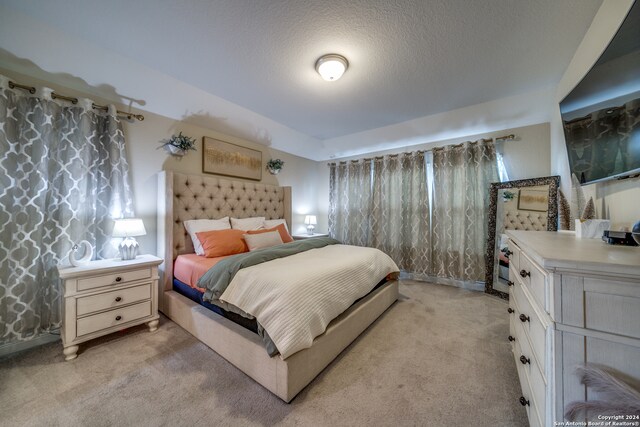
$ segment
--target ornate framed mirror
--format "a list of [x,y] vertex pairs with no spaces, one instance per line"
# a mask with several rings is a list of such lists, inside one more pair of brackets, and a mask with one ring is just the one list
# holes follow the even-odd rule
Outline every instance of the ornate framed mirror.
[[505,230],[556,231],[558,215],[557,204],[557,193],[560,180],[559,176],[538,178],[492,183],[490,189],[490,206],[488,224],[488,241],[485,259],[486,268],[485,279],[485,292],[508,300],[509,278],[509,252]]

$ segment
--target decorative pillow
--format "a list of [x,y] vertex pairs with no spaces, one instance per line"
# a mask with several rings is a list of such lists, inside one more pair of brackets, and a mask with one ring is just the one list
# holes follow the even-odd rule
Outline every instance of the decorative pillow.
[[264,228],[273,228],[277,226],[277,225],[284,224],[284,226],[288,233],[288,227],[285,219],[275,219],[273,220],[265,220],[264,223]]
[[206,219],[192,220],[184,221],[184,227],[191,237],[194,248],[196,254],[200,255],[204,255],[204,251],[196,233],[206,231],[231,229],[228,216],[223,218],[215,220]]
[[229,230],[220,230],[208,231],[196,233],[204,251],[204,255],[209,258],[217,257],[247,252],[248,248],[243,237],[244,231],[228,229]]
[[269,232],[253,234],[244,234],[244,238],[249,249],[249,251],[254,251],[259,249],[266,248],[283,244],[280,234],[276,231],[271,231]]
[[231,229],[248,230],[255,230],[263,228],[264,226],[265,217],[253,217],[251,218],[238,219],[236,218],[231,218]]
[[245,233],[252,235],[265,233],[275,231],[277,231],[280,235],[282,242],[285,243],[293,242],[294,240],[288,232],[285,224],[279,224],[278,226],[271,228],[267,229],[255,230],[250,230]]

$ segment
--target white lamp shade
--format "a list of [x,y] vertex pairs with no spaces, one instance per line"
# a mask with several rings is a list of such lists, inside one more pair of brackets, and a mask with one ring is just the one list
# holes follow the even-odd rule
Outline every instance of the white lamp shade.
[[142,220],[137,218],[129,218],[127,219],[121,219],[115,220],[115,223],[112,234],[113,237],[133,237],[146,235],[146,231]]
[[317,219],[315,215],[307,215],[305,218],[305,219],[304,223],[308,225],[317,225]]
[[327,81],[337,81],[344,73],[349,65],[345,57],[334,54],[330,54],[322,57],[316,62],[316,69],[323,79]]

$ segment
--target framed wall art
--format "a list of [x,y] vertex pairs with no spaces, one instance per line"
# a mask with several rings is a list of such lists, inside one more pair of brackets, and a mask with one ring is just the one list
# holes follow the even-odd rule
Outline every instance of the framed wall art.
[[203,137],[203,172],[205,173],[242,178],[260,181],[262,177],[262,151],[252,149],[209,137]]
[[518,208],[520,210],[547,212],[549,203],[549,190],[527,189],[520,189],[519,193]]

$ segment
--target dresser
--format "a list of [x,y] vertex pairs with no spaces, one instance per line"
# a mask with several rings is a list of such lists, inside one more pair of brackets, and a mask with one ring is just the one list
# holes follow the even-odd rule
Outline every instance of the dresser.
[[77,267],[59,268],[59,275],[62,282],[64,299],[61,335],[65,360],[76,359],[80,343],[129,327],[144,323],[148,325],[150,331],[156,331],[158,323],[158,277],[157,266],[162,263],[162,259],[151,255],[142,255],[133,260],[124,261],[116,259],[92,261]]
[[575,368],[586,363],[603,365],[640,381],[640,248],[608,245],[597,239],[577,239],[573,234],[541,231],[508,231],[510,252],[509,289],[510,340],[523,393],[518,399],[526,408],[531,426],[551,426],[564,420],[564,406],[573,401],[598,400],[598,395],[580,383]]

